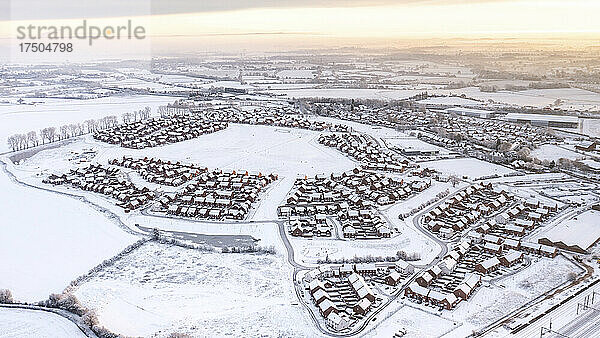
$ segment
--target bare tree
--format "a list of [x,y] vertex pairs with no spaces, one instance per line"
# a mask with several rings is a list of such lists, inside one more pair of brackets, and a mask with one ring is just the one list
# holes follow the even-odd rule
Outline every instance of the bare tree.
[[12,135],[8,137],[7,142],[8,146],[14,151],[18,150],[19,143],[16,135]]
[[5,304],[11,304],[14,302],[11,291],[7,289],[0,289],[0,303]]
[[69,137],[69,127],[68,125],[64,125],[60,127],[59,130],[60,131],[59,140],[63,140]]
[[56,128],[54,127],[48,127],[47,134],[47,135],[49,142],[54,142],[57,135],[56,132]]
[[27,135],[27,139],[30,146],[38,146],[39,144],[39,140],[35,131],[30,131]]
[[127,112],[122,114],[122,120],[124,124],[125,122],[125,124],[130,122],[130,113]]
[[91,119],[87,120],[85,120],[84,123],[86,129],[88,133],[91,133],[95,131],[94,128],[94,123],[95,121]]
[[78,128],[77,124],[70,124],[68,125],[70,136],[73,137],[78,135]]
[[151,108],[148,106],[146,106],[143,111],[143,113],[144,119],[148,119],[150,116],[151,112]]

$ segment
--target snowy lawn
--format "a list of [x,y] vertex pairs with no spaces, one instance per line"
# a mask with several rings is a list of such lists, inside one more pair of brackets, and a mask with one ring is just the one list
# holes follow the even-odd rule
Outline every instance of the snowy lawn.
[[187,333],[196,336],[291,336],[315,336],[314,325],[297,301],[291,278],[292,271],[281,256],[242,254],[227,254],[207,253],[149,242],[111,267],[103,271],[76,289],[75,294],[85,305],[96,310],[101,324],[116,332],[131,336],[165,336],[173,332]]

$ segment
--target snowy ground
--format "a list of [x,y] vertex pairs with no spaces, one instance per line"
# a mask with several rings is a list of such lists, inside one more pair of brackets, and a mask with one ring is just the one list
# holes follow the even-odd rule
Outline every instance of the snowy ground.
[[366,333],[363,337],[394,337],[395,334],[401,331],[405,331],[406,335],[402,337],[413,338],[439,337],[452,330],[456,327],[455,322],[433,314],[431,311],[426,311],[410,307],[405,305],[400,307],[396,312],[386,319],[372,330]]
[[0,212],[2,219],[0,226],[0,237],[4,243],[0,246],[0,288],[9,288],[17,301],[38,301],[47,298],[50,293],[60,292],[75,278],[106,259],[111,257],[136,240],[135,236],[126,233],[100,213],[82,202],[72,198],[15,184],[4,171],[0,171]]
[[125,155],[139,157],[151,157],[181,161],[203,165],[212,168],[258,171],[264,173],[276,173],[280,176],[293,177],[345,171],[356,166],[353,162],[334,149],[319,145],[316,139],[321,134],[313,131],[265,126],[243,125],[232,124],[224,130],[187,141],[141,150],[127,149],[89,140],[99,146],[103,146],[107,149],[100,152],[97,160],[103,163],[110,158],[119,157]]
[[58,315],[52,313],[41,311],[22,309],[18,309],[0,308],[0,337],[5,338],[25,338],[34,337],[57,338],[70,337],[74,338],[79,337],[86,337],[84,333],[72,322]]
[[82,285],[75,291],[75,295],[86,305],[96,310],[101,323],[112,330],[128,336],[165,336],[173,332],[189,333],[195,336],[287,336],[313,336],[317,334],[304,309],[297,302],[291,279],[291,269],[285,264],[283,256],[268,256],[244,254],[222,254],[206,253],[153,243],[149,243]]
[[421,260],[413,263],[428,263],[439,253],[440,247],[423,235],[418,233],[413,229],[407,226],[400,229],[403,233],[388,239],[360,240],[337,240],[330,238],[317,238],[309,239],[293,237],[290,236],[290,241],[294,249],[296,261],[305,264],[315,264],[319,259],[324,261],[327,256],[332,260],[345,259],[351,259],[356,256],[361,257],[372,256],[377,257],[396,256],[397,252],[401,250],[408,254],[419,253]]
[[422,164],[422,165],[449,175],[456,175],[459,177],[467,176],[471,179],[497,174],[502,175],[515,172],[514,170],[498,165],[472,158],[462,158],[458,159],[451,159],[427,162]]
[[547,144],[548,145],[543,145],[536,149],[531,152],[531,156],[535,157],[541,160],[546,160],[558,162],[559,158],[564,158],[572,160],[576,160],[584,158],[585,156],[574,151],[566,149],[557,145]]
[[[467,87],[453,90],[437,89],[427,90],[432,94],[464,96],[483,101],[489,105],[498,104],[513,106],[526,106],[539,108],[550,107],[557,107],[568,110],[600,111],[600,94],[576,88],[550,89],[536,89],[520,91],[483,92],[477,87]],[[316,97],[329,98],[379,99],[385,100],[404,99],[422,93],[421,89],[401,89],[397,90],[381,89],[316,88],[314,89],[280,90],[269,90],[270,93],[296,98]],[[554,105],[557,100],[561,100],[558,105]]]

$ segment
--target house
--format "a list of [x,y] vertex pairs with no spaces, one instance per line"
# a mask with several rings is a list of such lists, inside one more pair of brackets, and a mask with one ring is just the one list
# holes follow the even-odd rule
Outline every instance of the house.
[[363,315],[367,313],[370,308],[372,303],[366,298],[362,298],[358,303],[353,306],[353,310],[355,314],[358,314]]
[[443,308],[447,310],[450,310],[458,303],[459,299],[452,293],[448,293],[450,294],[446,294],[445,297],[439,304]]
[[496,270],[497,270],[500,265],[500,262],[497,257],[491,257],[493,258],[486,259],[486,260],[475,265],[475,271],[485,274],[487,274]]
[[434,278],[429,272],[424,272],[418,277],[415,280],[417,284],[423,287],[427,287],[433,282]]
[[355,265],[355,272],[356,272],[362,275],[372,275],[376,274],[377,270],[377,269],[374,263],[359,263]]
[[522,252],[515,251],[511,251],[499,258],[501,264],[506,267],[510,267],[522,261],[524,256]]
[[494,254],[500,254],[502,251],[502,246],[494,243],[488,242],[486,242],[483,247],[483,251],[488,252]]
[[505,239],[504,243],[503,244],[503,249],[508,250],[519,250],[520,248],[520,241],[512,239]]
[[399,259],[399,260],[395,262],[395,267],[397,271],[405,275],[408,275],[414,273],[414,266],[411,264],[401,259]]
[[323,301],[318,305],[320,313],[324,317],[328,317],[330,313],[334,312],[335,313],[339,313],[339,310],[333,302],[327,299]]
[[325,291],[321,289],[319,289],[314,293],[312,294],[313,300],[317,306],[318,305],[323,301],[326,300],[330,300],[331,302],[331,296]]
[[385,277],[384,280],[385,283],[391,286],[395,286],[402,280],[402,276],[397,272],[395,271],[393,271]]
[[473,292],[475,288],[477,288],[481,283],[481,276],[477,274],[471,273],[467,273],[464,278],[462,283],[457,286],[453,293],[458,298],[465,300],[469,298]]
[[438,291],[434,290],[430,290],[430,291],[427,297],[430,304],[434,305],[443,306],[443,303],[446,298],[446,295]]
[[422,286],[415,282],[412,282],[405,290],[405,296],[423,301],[427,301],[428,299],[428,295],[430,291],[428,288]]
[[325,290],[325,287],[323,283],[319,280],[314,280],[309,283],[309,291],[312,296],[316,291],[321,290]]
[[542,256],[553,258],[557,256],[558,254],[558,248],[546,245],[541,245],[539,252]]
[[442,270],[439,266],[435,265],[426,271],[429,273],[435,278],[437,278],[442,274]]
[[537,255],[541,253],[540,252],[541,245],[539,244],[527,242],[522,242],[520,246],[520,250],[526,252],[526,253],[535,254]]
[[457,265],[457,261],[450,257],[447,257],[442,260],[442,262],[438,265],[441,269],[443,274],[448,275],[452,273],[455,269]]
[[341,331],[349,327],[351,323],[349,320],[335,312],[331,311],[329,314],[326,318],[326,324],[332,329],[336,331]]

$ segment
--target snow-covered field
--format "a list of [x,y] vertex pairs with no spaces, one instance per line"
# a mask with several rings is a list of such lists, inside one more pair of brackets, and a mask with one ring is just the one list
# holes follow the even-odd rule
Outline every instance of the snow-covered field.
[[[535,89],[519,91],[482,92],[478,87],[467,87],[453,90],[441,89],[434,89],[427,91],[433,94],[448,95],[464,95],[468,98],[482,100],[486,105],[499,104],[517,106],[527,106],[541,108],[552,106],[568,110],[600,111],[600,94],[585,90],[574,88],[552,89]],[[324,88],[320,89],[272,90],[267,92],[279,95],[296,98],[316,97],[331,98],[378,99],[388,100],[399,99],[405,99],[421,93],[421,89],[401,89],[397,90],[383,89],[359,89],[337,88]]]
[[188,333],[194,336],[313,336],[317,334],[304,309],[297,302],[291,278],[291,268],[285,263],[283,256],[239,254],[222,254],[206,253],[153,243],[148,243],[111,267],[103,271],[76,289],[75,294],[84,304],[96,310],[101,323],[112,330],[128,336],[165,336],[173,332]]
[[576,160],[584,158],[585,156],[574,151],[563,148],[559,146],[550,144],[546,144],[539,147],[531,152],[531,156],[535,157],[541,160],[546,160],[558,162],[559,158],[564,158],[572,160]]
[[225,130],[202,136],[198,138],[165,146],[140,150],[126,149],[95,142],[107,148],[99,154],[97,160],[103,163],[110,158],[119,157],[123,155],[142,157],[146,156],[195,163],[212,168],[257,171],[264,173],[277,173],[281,176],[292,177],[344,171],[352,168],[356,165],[340,153],[334,149],[319,145],[317,140],[319,133],[313,131],[265,126],[231,124]]
[[47,312],[34,310],[11,308],[0,308],[0,337],[5,338],[32,338],[36,337],[53,338],[59,338],[70,337],[74,338],[86,336],[75,324],[65,318],[55,314]]
[[472,158],[461,158],[457,159],[451,159],[427,162],[422,165],[449,175],[456,175],[460,177],[466,176],[472,179],[496,174],[501,175],[507,174],[515,172],[514,170],[498,165]]
[[125,232],[103,215],[80,201],[73,198],[15,184],[4,171],[0,171],[0,213],[2,217],[0,224],[0,237],[3,243],[0,247],[0,288],[6,288],[11,290],[17,301],[38,301],[47,298],[50,293],[59,293],[75,278],[106,259],[111,257],[136,240],[135,237]]

